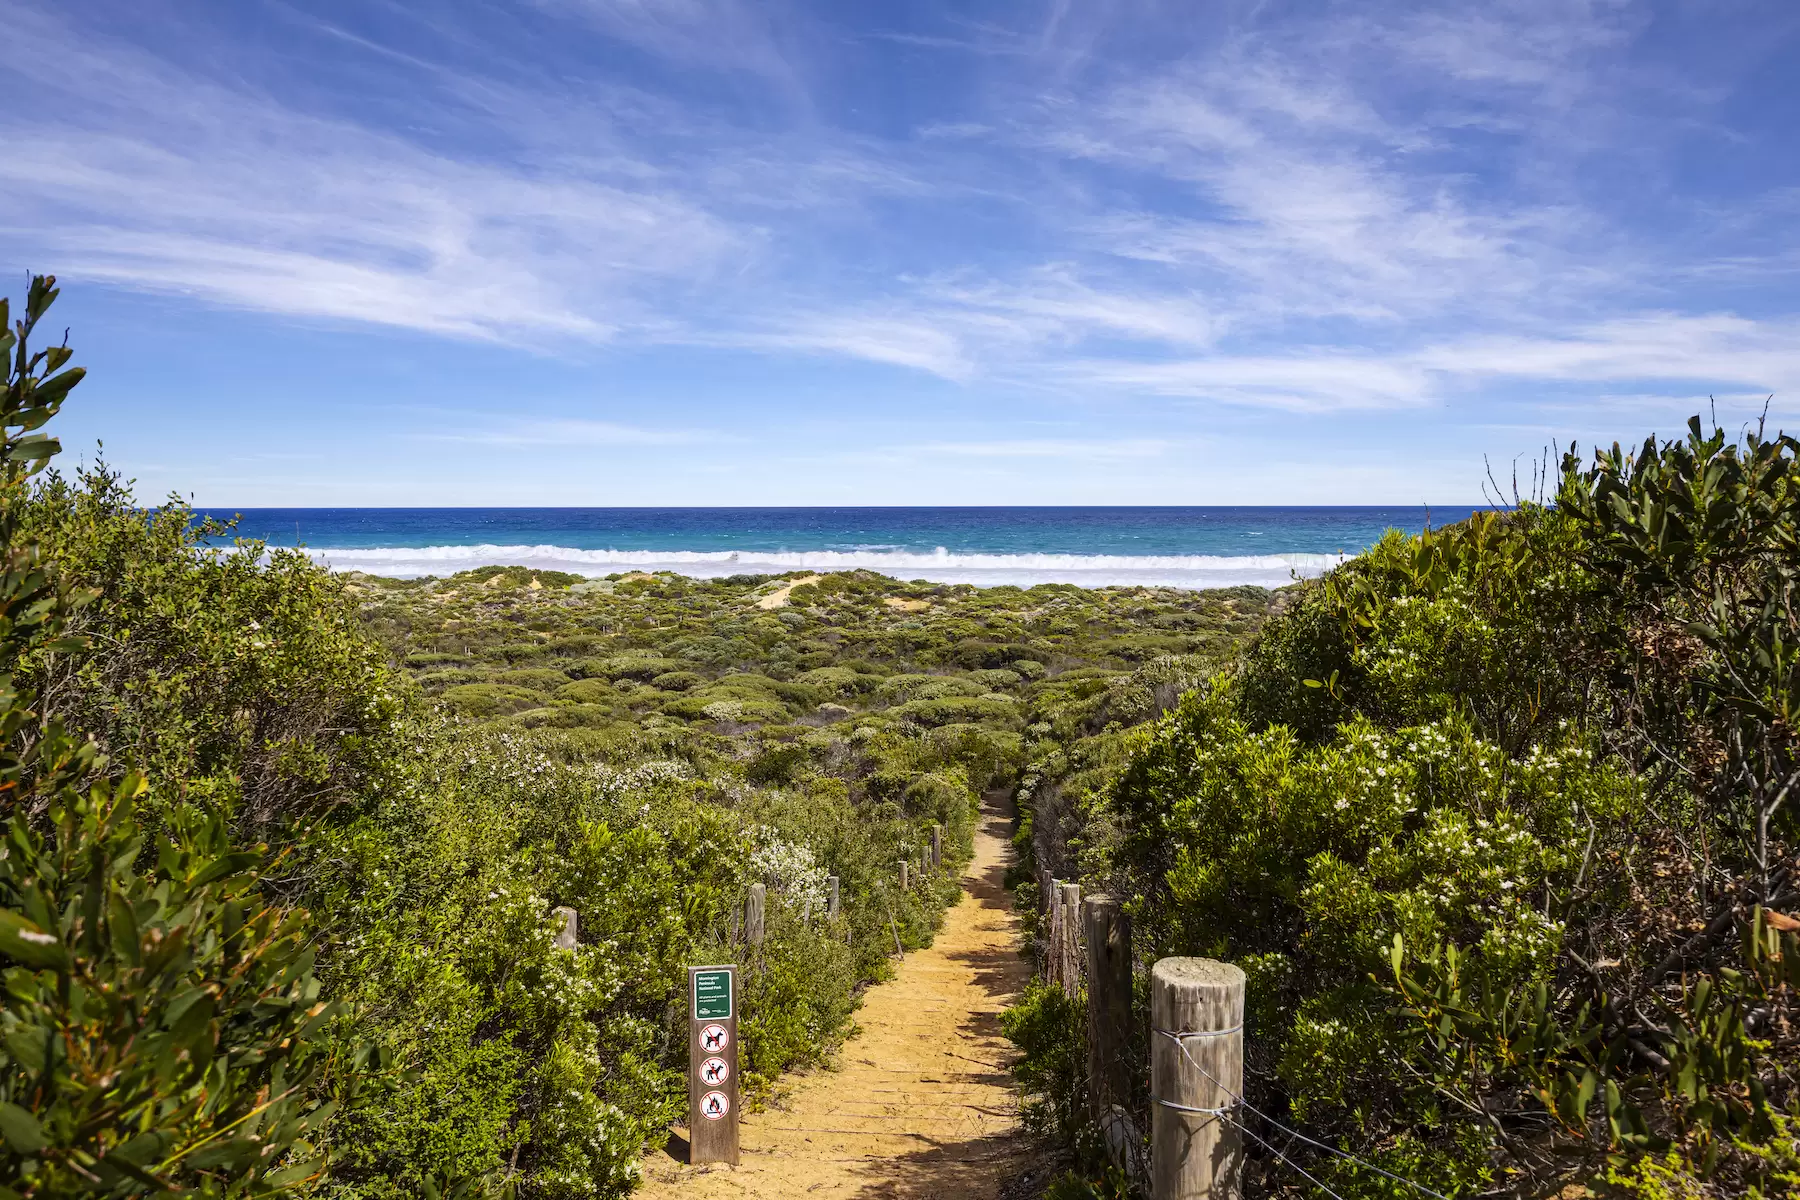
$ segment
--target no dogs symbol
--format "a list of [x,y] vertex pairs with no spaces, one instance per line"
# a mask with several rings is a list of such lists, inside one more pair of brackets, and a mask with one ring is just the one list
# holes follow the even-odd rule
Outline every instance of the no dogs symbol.
[[706,1119],[715,1121],[723,1119],[729,1111],[729,1099],[723,1091],[714,1090],[706,1093],[700,1098],[700,1112]]
[[699,1069],[699,1079],[705,1086],[716,1087],[725,1083],[729,1076],[729,1068],[724,1059],[717,1057],[709,1057],[702,1062]]
[[701,1049],[708,1054],[716,1054],[725,1049],[729,1042],[729,1036],[725,1027],[720,1024],[708,1024],[701,1029],[699,1039]]

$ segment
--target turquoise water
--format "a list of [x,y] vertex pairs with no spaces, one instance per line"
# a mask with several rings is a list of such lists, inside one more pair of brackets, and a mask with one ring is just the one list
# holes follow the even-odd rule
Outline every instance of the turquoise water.
[[518,565],[598,576],[633,570],[670,570],[696,576],[865,568],[901,578],[982,584],[1055,582],[1213,587],[1249,584],[1274,587],[1321,571],[1370,545],[1389,527],[1410,531],[1463,519],[1472,509],[1408,507],[986,507],[978,508],[725,508],[256,509],[240,513],[240,532],[279,545],[302,545],[335,568],[398,576],[444,575],[486,564]]

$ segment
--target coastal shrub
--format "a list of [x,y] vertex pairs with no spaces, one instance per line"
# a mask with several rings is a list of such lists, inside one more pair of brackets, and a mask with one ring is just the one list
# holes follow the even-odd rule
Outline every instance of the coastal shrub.
[[570,682],[570,677],[560,670],[545,667],[507,670],[494,677],[494,682],[507,686],[541,692],[552,692]]
[[908,701],[889,710],[893,716],[914,721],[927,726],[982,722],[1006,725],[1019,722],[1019,707],[1008,697],[988,697],[952,696],[938,699],[923,699]]
[[863,670],[858,666],[838,665],[821,667],[799,674],[793,682],[820,690],[830,696],[840,699],[848,699],[874,691],[882,683],[882,676]]
[[678,660],[644,655],[633,654],[609,657],[599,662],[593,673],[610,678],[649,681],[660,675],[684,671],[688,665]]
[[486,717],[505,715],[543,706],[547,698],[543,693],[522,688],[492,683],[474,683],[454,686],[442,692],[440,698],[444,703],[469,716]]
[[[1793,874],[1799,624],[1795,603],[1800,441],[1753,431],[1735,440],[1692,421],[1686,437],[1564,459],[1554,503],[1487,513],[1413,537],[1391,534],[1365,554],[1299,590],[1238,669],[1211,677],[1152,725],[1111,732],[1112,721],[1144,712],[1145,671],[1184,687],[1191,669],[1161,659],[1114,681],[1056,679],[1033,690],[1033,756],[1021,785],[1031,862],[1129,898],[1142,958],[1198,953],[1239,963],[1248,975],[1246,1101],[1313,1139],[1290,1154],[1336,1196],[1393,1195],[1393,1182],[1317,1149],[1335,1147],[1447,1196],[1506,1187],[1536,1196],[1591,1187],[1633,1194],[1738,1195],[1774,1186],[1800,1066],[1783,1028],[1794,1018],[1790,974],[1800,890]],[[1055,1086],[1055,1047],[1045,1041],[1032,1068]]]
[[116,473],[99,464],[70,478],[47,472],[19,510],[19,536],[37,541],[63,587],[94,597],[70,614],[69,634],[84,640],[82,654],[27,655],[21,666],[33,689],[45,698],[43,714],[90,733],[117,757],[154,778],[181,779],[186,793],[221,808],[254,833],[352,802],[384,775],[380,745],[400,712],[382,647],[363,629],[338,580],[300,553],[245,541],[225,550],[206,543],[224,532],[175,501],[151,511],[136,503]]
[[555,695],[558,699],[580,704],[606,704],[616,701],[620,694],[604,679],[583,679],[556,688]]
[[893,675],[881,682],[876,691],[884,699],[894,702],[916,699],[938,699],[946,697],[978,697],[991,689],[971,679],[958,676],[916,674]]
[[[149,1191],[266,1196],[302,1187],[322,1172],[317,1140],[333,1109],[313,1087],[327,1054],[323,1029],[333,1012],[319,999],[309,944],[316,932],[305,913],[257,896],[267,848],[235,849],[226,817],[166,795],[151,829],[137,818],[152,781],[109,760],[100,739],[73,731],[41,704],[33,685],[49,658],[86,652],[86,638],[70,633],[70,615],[98,598],[63,581],[34,535],[31,480],[61,448],[43,429],[83,377],[65,345],[32,352],[29,339],[58,294],[53,277],[32,277],[19,321],[0,298],[0,357],[9,359],[0,406],[0,798],[5,846],[0,855],[0,968],[4,968],[5,1004],[0,1013],[0,1185],[13,1195],[140,1194]],[[348,1062],[337,1077],[349,1088],[358,1070]]]

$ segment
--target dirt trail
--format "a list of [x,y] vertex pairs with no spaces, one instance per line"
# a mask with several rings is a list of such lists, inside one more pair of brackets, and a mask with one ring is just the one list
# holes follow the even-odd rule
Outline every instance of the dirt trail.
[[975,839],[973,860],[964,878],[965,896],[948,914],[932,948],[909,953],[892,981],[870,990],[856,1019],[863,1032],[844,1046],[840,1069],[799,1078],[779,1107],[746,1116],[741,1127],[742,1165],[686,1167],[684,1142],[645,1159],[643,1196],[655,1200],[722,1197],[915,1198],[919,1200],[989,1200],[1029,1162],[1030,1149],[1017,1132],[1017,1100],[1010,1068],[1014,1051],[999,1031],[999,1015],[1027,981],[1028,966],[1017,954],[1018,927],[1002,879],[1008,852],[1006,818],[989,808]]

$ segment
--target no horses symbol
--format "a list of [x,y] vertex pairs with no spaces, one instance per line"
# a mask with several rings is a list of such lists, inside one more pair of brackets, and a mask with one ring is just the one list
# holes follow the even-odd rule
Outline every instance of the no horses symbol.
[[729,1068],[724,1059],[717,1057],[708,1057],[701,1064],[699,1070],[699,1077],[701,1082],[708,1087],[717,1087],[723,1084],[729,1077]]

